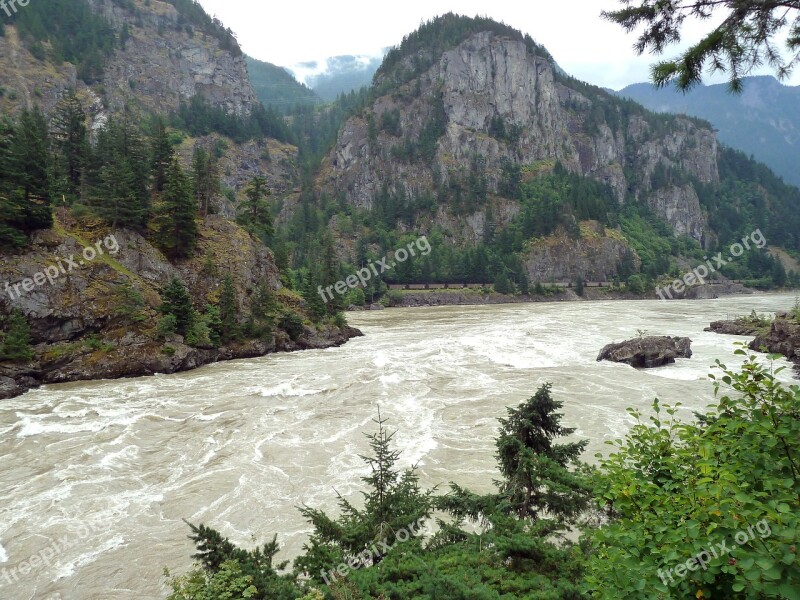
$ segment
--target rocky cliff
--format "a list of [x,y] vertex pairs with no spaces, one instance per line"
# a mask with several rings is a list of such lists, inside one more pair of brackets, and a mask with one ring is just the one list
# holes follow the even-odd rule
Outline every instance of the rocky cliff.
[[[523,41],[489,32],[477,33],[443,54],[432,67],[410,80],[393,87],[391,78],[413,69],[417,56],[408,56],[391,73],[379,75],[375,89],[389,91],[377,98],[370,108],[346,123],[324,169],[321,184],[339,190],[354,207],[371,208],[386,185],[391,192],[411,198],[433,195],[463,179],[479,160],[490,194],[502,195],[503,166],[509,164],[531,167],[543,161],[560,161],[568,170],[609,184],[620,202],[645,203],[679,233],[704,243],[709,227],[693,184],[668,175],[678,169],[693,182],[718,183],[717,142],[712,129],[695,120],[683,118],[657,119],[639,107],[623,104],[604,92],[558,74],[549,57],[538,55]],[[438,125],[440,129],[430,160],[409,158],[407,140],[425,140]]]
[[4,36],[0,36],[0,60],[4,66],[0,73],[0,110],[7,114],[38,104],[48,113],[69,89],[76,89],[93,108],[93,124],[95,128],[102,126],[107,110],[115,111],[127,104],[144,111],[165,114],[199,94],[205,97],[211,104],[232,114],[244,115],[252,110],[258,101],[249,80],[245,60],[240,52],[222,47],[220,40],[210,34],[186,24],[176,8],[170,3],[157,0],[133,0],[127,4],[109,0],[88,0],[93,11],[107,20],[119,41],[115,50],[105,64],[101,81],[89,87],[79,76],[75,65],[66,62],[54,61],[46,55],[36,56],[31,52],[30,44],[23,43],[15,26],[6,27]]

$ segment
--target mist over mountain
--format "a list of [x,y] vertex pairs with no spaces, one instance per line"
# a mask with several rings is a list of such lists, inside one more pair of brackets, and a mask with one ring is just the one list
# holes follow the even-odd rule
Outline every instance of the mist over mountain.
[[784,86],[772,76],[747,77],[744,81],[744,92],[740,95],[729,94],[727,84],[700,86],[685,94],[673,88],[659,89],[648,83],[633,84],[618,92],[620,96],[632,99],[653,111],[694,116],[708,120],[718,131],[719,140],[765,163],[792,185],[800,186],[800,171],[796,168],[800,161],[800,86],[794,87]]
[[301,63],[286,67],[299,81],[303,82],[324,100],[329,102],[334,100],[342,93],[348,93],[371,85],[373,77],[379,68],[383,60],[384,52],[377,55],[347,55],[332,57],[320,60]]

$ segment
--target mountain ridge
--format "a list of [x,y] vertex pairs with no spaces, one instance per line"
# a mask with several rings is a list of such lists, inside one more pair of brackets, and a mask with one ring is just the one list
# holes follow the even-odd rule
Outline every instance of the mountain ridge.
[[614,93],[632,99],[656,112],[683,113],[706,119],[713,124],[721,141],[765,163],[792,185],[800,187],[800,175],[796,167],[800,159],[800,86],[785,86],[772,76],[756,76],[743,79],[744,89],[741,95],[730,95],[726,84],[699,86],[685,94],[673,89],[658,89],[648,83],[634,84]]

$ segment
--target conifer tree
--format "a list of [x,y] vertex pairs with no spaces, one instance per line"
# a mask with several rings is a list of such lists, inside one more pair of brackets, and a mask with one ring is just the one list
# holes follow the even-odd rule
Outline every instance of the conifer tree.
[[215,158],[207,153],[201,146],[197,146],[194,152],[192,164],[192,175],[195,197],[198,208],[203,216],[208,216],[210,210],[212,198],[220,192],[219,171],[219,167]]
[[301,290],[301,294],[306,302],[309,313],[314,321],[318,321],[324,318],[327,313],[326,305],[318,291],[319,285],[318,280],[311,271],[308,271],[303,278],[303,284]]
[[274,236],[274,226],[269,204],[266,200],[268,193],[266,178],[257,176],[252,179],[245,192],[246,199],[243,203],[244,212],[239,217],[239,222],[244,225],[256,236],[266,243],[270,243]]
[[156,193],[162,193],[167,183],[169,170],[175,155],[167,132],[166,125],[163,119],[158,118],[155,123],[152,135],[150,141],[150,165],[152,173],[153,188]]
[[33,358],[33,352],[31,348],[30,331],[29,323],[26,318],[20,310],[14,309],[11,314],[7,317],[6,332],[0,332],[0,361],[16,361],[18,360],[27,361]]
[[545,515],[554,518],[567,520],[576,517],[587,507],[591,492],[584,479],[569,470],[570,466],[578,466],[580,456],[588,444],[586,440],[565,444],[554,444],[553,439],[571,435],[576,429],[561,426],[562,414],[557,412],[564,404],[553,399],[551,394],[552,384],[544,384],[534,396],[517,408],[508,408],[508,418],[500,419],[501,428],[497,443],[498,466],[503,477],[500,487],[501,494],[506,498],[515,513],[522,519],[529,518],[535,520]]
[[176,332],[185,336],[191,328],[195,320],[196,316],[188,291],[182,282],[175,276],[161,293],[162,303],[159,310],[162,314],[175,316],[176,322]]
[[160,203],[156,208],[155,228],[156,232],[156,240],[162,250],[169,256],[173,258],[186,258],[191,254],[197,244],[198,232],[196,217],[196,204],[189,182],[176,158],[173,159],[166,173],[166,180]]
[[221,336],[224,343],[231,341],[239,336],[239,324],[238,320],[239,312],[238,296],[233,279],[228,273],[223,280],[219,304],[219,317],[221,325]]
[[60,176],[64,178],[64,192],[76,200],[80,196],[83,174],[89,150],[86,122],[86,115],[80,102],[73,89],[56,106],[51,126],[53,142],[57,153],[55,160],[56,168]]
[[1,177],[3,181],[0,190],[0,206],[3,210],[0,223],[7,244],[19,246],[22,239],[21,234],[14,234],[13,229],[26,233],[39,229],[51,228],[53,221],[50,200],[50,181],[49,172],[50,162],[47,125],[44,116],[38,108],[31,110],[24,109],[16,126],[6,123],[0,127],[0,158],[3,168]]
[[94,213],[115,227],[120,226],[140,230],[145,228],[150,215],[150,202],[148,186],[149,172],[147,164],[145,143],[132,121],[132,117],[126,110],[122,116],[111,120],[106,128],[98,135],[98,142],[92,154],[91,165],[87,175],[89,185],[88,202]]
[[361,479],[368,487],[368,491],[363,493],[365,506],[360,510],[344,498],[339,498],[340,517],[334,521],[322,511],[305,506],[300,511],[314,528],[309,545],[303,546],[307,553],[295,562],[295,567],[319,580],[321,571],[325,572],[338,562],[346,563],[366,554],[372,564],[380,564],[387,554],[386,545],[392,545],[394,535],[401,530],[407,531],[411,540],[419,533],[413,530],[418,523],[431,515],[432,491],[421,491],[416,467],[400,472],[396,467],[400,453],[392,449],[394,433],[388,431],[385,420],[379,414],[375,422],[379,431],[367,436],[372,452],[370,456],[359,456],[370,467],[370,473]]

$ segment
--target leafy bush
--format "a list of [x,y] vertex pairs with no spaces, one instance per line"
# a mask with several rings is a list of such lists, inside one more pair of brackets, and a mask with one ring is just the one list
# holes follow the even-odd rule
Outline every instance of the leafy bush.
[[[592,535],[594,552],[589,564],[587,587],[595,599],[652,598],[661,593],[664,598],[711,598],[742,599],[774,597],[796,598],[800,583],[800,561],[797,554],[800,513],[800,387],[783,388],[773,372],[751,355],[739,374],[717,363],[720,374],[714,377],[717,397],[723,389],[729,390],[694,423],[683,423],[676,418],[680,405],[670,407],[655,401],[650,425],[642,421],[641,412],[630,410],[637,423],[623,441],[610,442],[617,450],[607,458],[600,457],[601,474],[596,481],[596,497],[611,521]],[[719,543],[727,544],[727,553]]]

